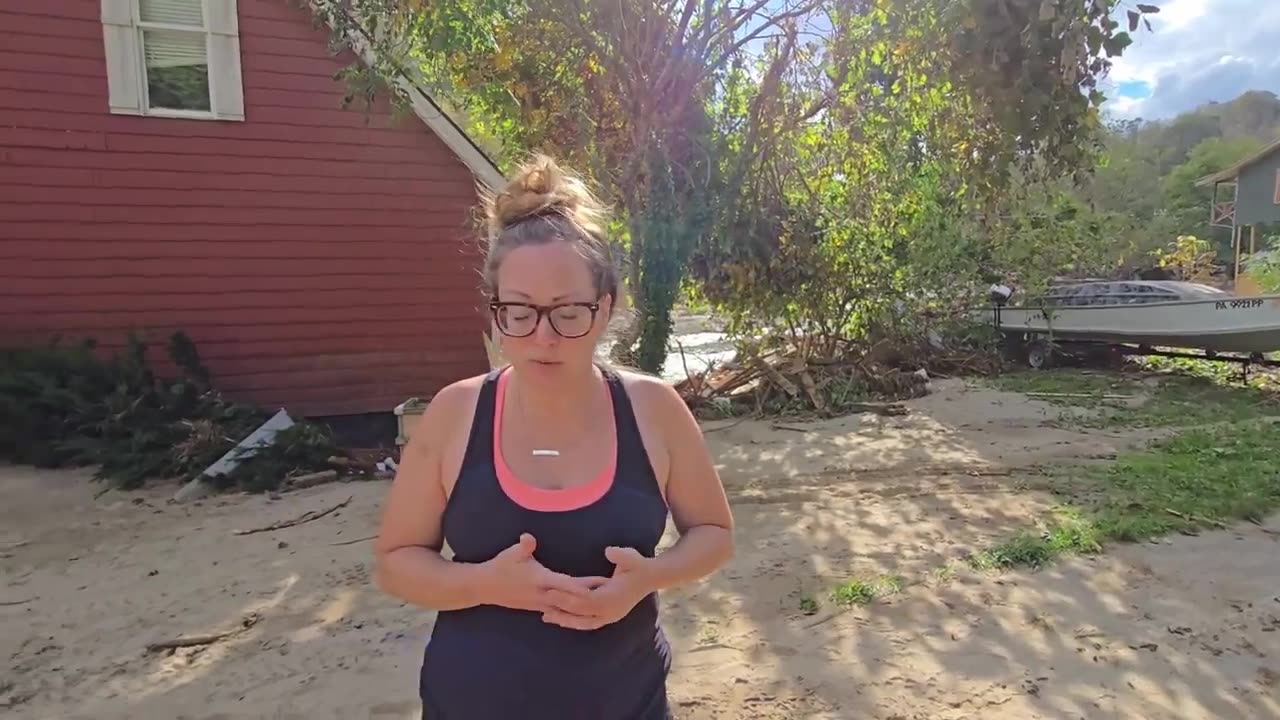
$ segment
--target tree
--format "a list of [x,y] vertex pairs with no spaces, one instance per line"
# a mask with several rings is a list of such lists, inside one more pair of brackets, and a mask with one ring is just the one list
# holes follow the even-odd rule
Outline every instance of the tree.
[[[1059,272],[1082,272],[1106,264],[1086,262],[1108,243],[1103,218],[1073,198],[1071,183],[1061,178],[1091,167],[1097,139],[1099,93],[1086,92],[1128,41],[1098,3],[1063,3],[1044,13],[1039,2],[980,0],[945,5],[925,0],[888,0],[881,2],[838,2],[825,6],[831,31],[819,54],[798,53],[795,67],[746,70],[729,76],[716,113],[731,183],[720,193],[727,211],[691,266],[704,296],[732,319],[731,329],[741,335],[818,338],[808,346],[819,353],[844,341],[873,335],[906,315],[964,305],[989,281],[1015,268],[1033,283]],[[759,77],[758,101],[749,103],[736,89]],[[1027,32],[1007,32],[1011,22]]]
[[657,370],[665,353],[671,304],[690,265],[707,296],[740,320],[754,314],[768,322],[791,315],[802,299],[805,322],[840,331],[865,327],[929,273],[911,263],[949,256],[975,268],[988,266],[998,254],[981,244],[982,232],[961,227],[982,216],[993,226],[997,201],[1021,172],[1076,173],[1088,165],[1099,128],[1097,80],[1130,41],[1111,17],[1107,0],[767,0],[624,0],[604,4],[576,0],[328,0],[323,3],[340,34],[358,34],[377,48],[378,63],[366,73],[376,81],[404,72],[417,76],[460,111],[474,132],[499,141],[504,162],[531,149],[547,150],[592,173],[623,211],[618,229],[640,318],[619,345],[641,368]]
[[385,60],[369,71],[381,79],[409,69],[468,116],[472,130],[500,141],[504,163],[534,149],[550,152],[591,173],[623,212],[619,235],[627,253],[629,286],[636,300],[639,320],[623,336],[619,352],[645,370],[658,370],[665,355],[671,313],[689,253],[709,227],[710,188],[716,167],[708,155],[708,108],[719,74],[769,33],[791,31],[820,4],[820,0],[683,1],[625,0],[615,3],[590,3],[580,0],[533,2],[486,0],[449,0],[441,4],[407,0],[329,0],[322,4],[341,34],[361,34]]
[[1245,136],[1231,139],[1213,137],[1201,142],[1191,150],[1186,161],[1174,168],[1164,179],[1162,185],[1162,213],[1165,219],[1164,225],[1179,234],[1188,234],[1214,241],[1219,257],[1231,257],[1231,234],[1229,229],[1209,226],[1209,216],[1214,189],[1197,187],[1195,181],[1229,166],[1258,150],[1262,144],[1257,138]]

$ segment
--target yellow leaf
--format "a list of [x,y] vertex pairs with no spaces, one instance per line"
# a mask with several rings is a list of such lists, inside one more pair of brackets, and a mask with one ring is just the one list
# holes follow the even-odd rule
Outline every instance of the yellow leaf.
[[512,51],[508,45],[501,46],[494,58],[494,67],[498,70],[504,72],[510,70],[513,65]]

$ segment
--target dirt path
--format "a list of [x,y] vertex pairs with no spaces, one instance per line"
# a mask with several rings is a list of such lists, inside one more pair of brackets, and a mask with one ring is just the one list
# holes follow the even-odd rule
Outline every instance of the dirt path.
[[[1045,428],[1058,410],[1011,395],[943,383],[902,418],[855,417],[809,424],[708,423],[709,435],[741,526],[738,558],[713,581],[664,596],[665,619],[677,652],[671,687],[680,720],[816,718],[1018,718],[1275,718],[1280,710],[1280,537],[1252,526],[1121,549],[1099,559],[1070,561],[1041,572],[985,576],[961,569],[949,577],[932,571],[1027,523],[1052,502],[1036,489],[1035,464],[1110,456],[1135,437]],[[383,597],[369,584],[369,542],[354,542],[373,533],[385,484],[345,484],[316,488],[273,500],[262,496],[219,499],[188,507],[168,505],[166,492],[103,495],[80,473],[0,467],[0,655],[10,670],[0,676],[0,709],[13,718],[241,720],[271,718],[416,719],[416,673],[432,616]],[[833,612],[825,596],[837,582],[897,574],[913,583],[894,596],[847,612]],[[315,522],[268,533],[233,535],[350,498],[349,506]],[[225,631],[233,634],[206,646],[148,653],[146,645],[184,635]],[[801,611],[804,596],[818,600],[817,612]]]

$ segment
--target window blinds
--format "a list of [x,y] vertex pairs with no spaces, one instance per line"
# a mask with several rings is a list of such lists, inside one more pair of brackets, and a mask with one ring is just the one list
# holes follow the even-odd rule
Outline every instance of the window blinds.
[[189,26],[200,29],[204,24],[202,0],[139,0],[140,20],[145,23],[161,23],[165,24]]

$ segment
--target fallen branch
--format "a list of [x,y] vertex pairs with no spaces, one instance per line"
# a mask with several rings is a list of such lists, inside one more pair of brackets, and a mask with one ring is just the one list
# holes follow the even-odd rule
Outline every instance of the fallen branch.
[[297,476],[288,480],[288,487],[291,489],[302,489],[329,482],[337,481],[338,473],[336,470],[325,470]]
[[14,601],[0,601],[0,606],[6,607],[13,606],[17,606],[33,602],[39,599],[38,597],[33,597],[25,599]]
[[[692,382],[694,379],[689,369],[683,345],[677,338],[675,343],[679,352],[686,379]],[[695,388],[695,392],[701,393],[701,383],[699,383],[699,387]]]
[[1082,393],[1046,392],[1032,391],[1028,391],[1023,394],[1031,397],[1052,398],[1072,398],[1093,399],[1116,400],[1132,400],[1135,396],[1131,395],[1109,394]]
[[875,403],[856,402],[844,404],[843,408],[850,411],[865,412],[869,412],[884,416],[902,416],[907,415],[909,411],[905,406],[895,403]]
[[708,433],[726,430],[735,427],[748,419],[745,415],[725,425],[707,428],[702,431],[704,435]]
[[806,368],[802,369],[799,375],[803,388],[816,409],[820,412],[826,412],[826,405],[818,391],[815,381]]
[[250,628],[258,621],[259,617],[255,614],[250,614],[243,619],[240,627],[223,632],[186,636],[160,642],[148,644],[145,649],[149,652],[156,652],[164,650],[201,646],[215,643],[233,636]]
[[275,523],[267,526],[246,530],[237,530],[232,533],[237,536],[241,536],[278,530],[306,523],[319,519],[344,507],[352,501],[353,496],[349,496],[347,499],[321,512],[309,511],[294,519]]
[[774,384],[780,388],[790,397],[795,397],[799,391],[792,382],[785,377],[772,365],[765,360],[760,358],[753,358],[754,363]]
[[28,545],[30,541],[26,539],[0,544],[0,550],[10,550],[19,548]]
[[1169,514],[1191,522],[1213,525],[1221,529],[1227,529],[1227,524],[1221,521],[1182,513],[1172,509],[1166,508],[1165,512]]
[[373,535],[350,540],[329,543],[330,546],[341,546],[354,544],[370,540],[376,539],[378,535]]

